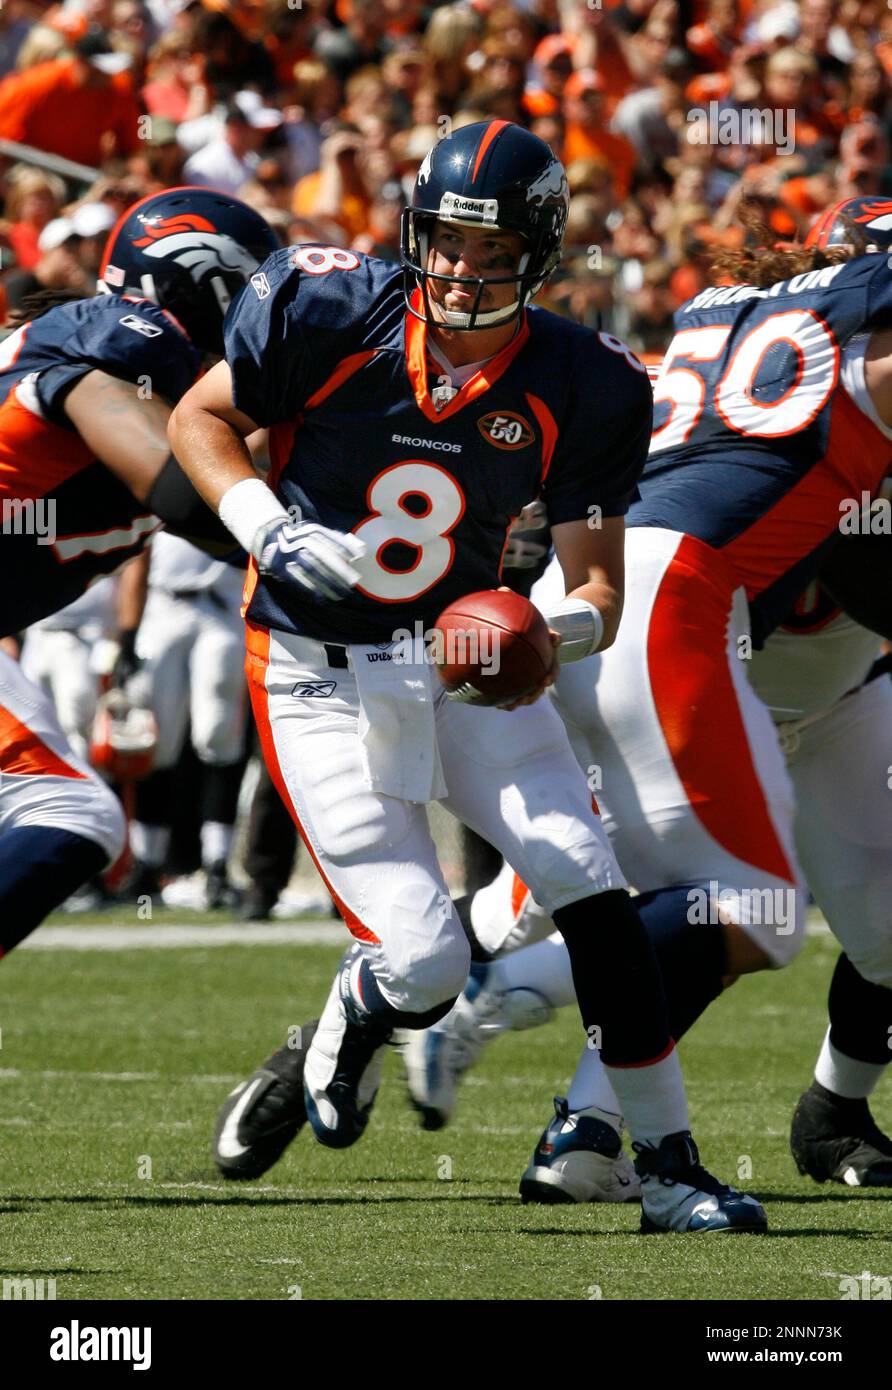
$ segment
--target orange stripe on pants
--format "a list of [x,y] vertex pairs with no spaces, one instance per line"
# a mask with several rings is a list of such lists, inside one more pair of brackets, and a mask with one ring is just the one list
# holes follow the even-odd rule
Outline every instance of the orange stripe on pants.
[[269,713],[269,699],[265,676],[269,668],[270,635],[269,630],[247,623],[247,654],[245,667],[251,701],[265,763],[271,778],[299,833],[303,842],[350,932],[357,940],[380,945],[379,939],[347,906],[337,894],[322,868],[292,801],[276,751]]

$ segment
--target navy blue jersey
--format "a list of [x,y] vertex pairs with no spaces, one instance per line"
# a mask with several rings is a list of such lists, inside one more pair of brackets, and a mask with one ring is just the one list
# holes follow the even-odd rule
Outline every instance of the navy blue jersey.
[[628,524],[665,527],[692,535],[725,552],[745,586],[750,603],[754,641],[758,646],[790,609],[798,593],[815,577],[838,532],[841,500],[874,491],[892,463],[892,447],[839,386],[840,352],[855,335],[892,324],[892,271],[885,255],[868,255],[840,265],[802,274],[764,289],[741,285],[705,290],[676,312],[674,337],[654,386],[654,430],[649,456]]
[[80,378],[94,369],[125,379],[174,404],[193,382],[200,368],[198,353],[176,321],[151,302],[111,294],[61,305],[15,331],[0,344],[0,506],[3,510],[0,543],[0,635],[16,631],[60,609],[80,595],[95,578],[114,571],[144,547],[147,537],[162,524],[91,452],[65,415],[64,398]]
[[542,494],[551,524],[625,514],[646,456],[652,413],[651,394],[645,371],[622,344],[538,309],[529,310],[515,338],[438,411],[429,393],[439,370],[427,360],[425,324],[406,312],[399,267],[339,249],[300,247],[275,252],[234,303],[226,321],[226,356],[232,371],[234,405],[259,425],[270,425],[271,484],[286,507],[298,507],[304,519],[357,535],[366,545],[359,586],[340,604],[320,604],[253,576],[247,617],[262,625],[341,642],[388,640],[397,628],[431,625],[445,606],[467,592],[497,587],[508,528],[523,506]]

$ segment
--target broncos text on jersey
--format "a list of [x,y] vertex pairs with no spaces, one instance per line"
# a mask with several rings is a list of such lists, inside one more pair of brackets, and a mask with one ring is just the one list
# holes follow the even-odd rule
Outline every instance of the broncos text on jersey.
[[801,274],[767,288],[739,285],[704,290],[675,313],[675,334],[654,386],[654,433],[637,503],[630,509],[629,524],[681,531],[725,551],[749,597],[754,642],[759,645],[790,609],[798,593],[815,577],[837,533],[843,500],[874,491],[892,464],[892,444],[855,404],[840,383],[841,353],[852,337],[892,323],[892,270],[886,256],[865,255],[843,264]]
[[150,302],[117,295],[105,295],[58,306],[18,329],[0,344],[0,517],[3,521],[0,548],[0,636],[19,630],[73,602],[95,578],[116,570],[144,547],[147,538],[162,524],[91,452],[64,413],[64,397],[80,378],[95,368],[132,382],[174,404],[198,376],[201,361],[195,348],[173,317]]
[[226,321],[226,357],[232,370],[234,406],[259,425],[270,426],[271,486],[285,506],[299,508],[303,519],[357,535],[366,545],[359,586],[339,604],[319,605],[259,580],[252,565],[247,617],[263,626],[345,643],[390,640],[395,629],[432,623],[447,604],[471,591],[498,586],[508,528],[523,506],[542,494],[551,524],[625,514],[646,456],[652,411],[650,387],[642,367],[623,344],[535,308],[528,310],[516,336],[439,409],[430,395],[437,374],[426,353],[426,324],[406,312],[400,268],[341,249],[305,245],[275,252],[234,303]]

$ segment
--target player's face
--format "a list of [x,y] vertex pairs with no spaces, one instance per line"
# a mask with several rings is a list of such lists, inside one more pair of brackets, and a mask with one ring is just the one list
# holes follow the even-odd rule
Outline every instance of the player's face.
[[[475,277],[485,279],[503,277],[517,271],[524,248],[523,240],[517,233],[437,221],[432,232],[427,269],[436,274],[447,275],[453,272],[458,279],[451,283],[445,280],[428,280],[428,289],[434,315],[440,309],[467,314],[473,309],[477,286],[459,284],[459,277]],[[487,312],[510,306],[517,298],[517,282],[510,281],[485,288],[481,298],[478,312]]]

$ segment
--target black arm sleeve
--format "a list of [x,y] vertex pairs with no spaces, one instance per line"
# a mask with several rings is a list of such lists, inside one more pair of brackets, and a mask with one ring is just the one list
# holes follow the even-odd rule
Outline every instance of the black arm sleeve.
[[199,494],[171,453],[162,467],[147,497],[147,504],[155,515],[163,520],[168,530],[220,558],[235,550],[238,544],[233,536]]

